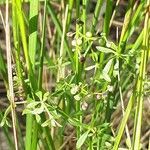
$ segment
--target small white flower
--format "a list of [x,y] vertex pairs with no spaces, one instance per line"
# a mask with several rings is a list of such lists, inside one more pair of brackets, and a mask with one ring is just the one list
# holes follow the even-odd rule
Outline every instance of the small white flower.
[[74,96],[75,100],[79,101],[80,99],[81,101],[81,96],[78,94]]
[[82,43],[82,39],[80,37],[79,40],[78,38],[76,42],[79,47]]
[[72,46],[76,46],[77,42],[75,39],[73,40],[72,41]]
[[92,33],[90,32],[86,32],[86,37],[91,38],[92,37]]
[[96,99],[99,100],[103,97],[99,94],[96,94]]
[[86,110],[88,108],[88,104],[85,102],[84,101],[81,105],[82,110]]
[[107,88],[109,92],[112,92],[113,90],[113,86],[108,85]]
[[71,94],[74,95],[79,91],[79,87],[77,85],[73,85],[73,87],[71,89]]
[[75,33],[76,32],[68,32],[67,35],[67,37],[73,37]]

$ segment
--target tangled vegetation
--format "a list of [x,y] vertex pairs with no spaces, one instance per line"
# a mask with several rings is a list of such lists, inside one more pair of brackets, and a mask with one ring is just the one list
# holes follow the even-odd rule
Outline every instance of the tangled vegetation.
[[[0,0],[0,8],[1,24],[4,31],[4,46],[0,45],[0,73],[5,85],[7,99],[1,101],[7,105],[1,107],[0,115],[1,129],[4,134],[8,149],[23,150],[36,150],[40,149],[49,150],[75,149],[82,150],[109,150],[128,149],[133,150],[146,149],[150,148],[149,136],[150,138],[150,124],[143,125],[149,132],[145,141],[146,145],[141,141],[143,121],[144,101],[149,100],[150,78],[149,74],[150,26],[150,0],[130,0],[126,1],[122,0],[99,0],[95,1],[91,0],[34,0],[27,1],[15,0]],[[112,116],[118,108],[118,104],[120,104],[120,120],[117,129],[114,129]],[[134,124],[132,134],[128,127],[129,120],[133,120]],[[124,137],[125,143],[121,143]],[[124,96],[130,92],[129,96]],[[148,109],[147,113],[150,113]]]

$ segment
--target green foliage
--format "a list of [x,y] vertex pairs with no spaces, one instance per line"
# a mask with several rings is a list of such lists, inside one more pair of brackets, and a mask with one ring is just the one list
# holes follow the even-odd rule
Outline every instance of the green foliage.
[[[15,101],[14,106],[8,103],[8,106],[4,112],[0,112],[1,125],[5,133],[8,133],[8,126],[17,130],[18,138],[23,140],[18,140],[19,149],[33,150],[40,149],[52,150],[59,149],[64,149],[68,143],[68,137],[71,142],[73,136],[75,137],[76,149],[100,150],[111,149],[123,149],[120,145],[123,134],[127,135],[125,147],[134,150],[140,149],[141,144],[140,142],[144,93],[149,94],[149,77],[147,73],[147,67],[149,59],[149,37],[150,26],[149,13],[146,8],[150,5],[149,0],[136,3],[132,0],[129,1],[122,27],[115,26],[117,30],[116,33],[111,33],[115,13],[120,16],[121,12],[114,5],[118,6],[117,2],[110,0],[105,1],[98,0],[92,13],[92,20],[89,16],[91,15],[89,9],[92,1],[85,0],[73,2],[73,0],[63,1],[50,1],[46,0],[42,2],[37,0],[31,0],[26,6],[28,11],[22,6],[28,1],[12,0],[10,3],[10,10],[12,6],[12,16],[8,19],[12,20],[12,57],[16,67],[14,71],[13,84],[15,96],[21,97],[24,101]],[[7,92],[8,93],[9,83],[7,79],[10,75],[7,72],[7,66],[5,63],[3,50],[0,48],[0,73],[4,81]],[[111,118],[117,106],[121,102],[123,116],[118,124],[118,130],[114,133],[112,129],[113,125]],[[129,136],[127,122],[132,112],[132,108],[135,119],[133,137]],[[23,123],[21,123],[18,113],[14,116],[16,120],[15,127],[10,126],[12,123],[9,116],[13,110],[17,112],[19,108],[22,114]],[[131,89],[132,93],[126,108],[124,108],[124,95]],[[74,135],[65,137],[66,132],[71,128]],[[5,134],[10,146],[13,144],[10,138]],[[101,11],[104,10],[105,14],[103,21],[98,17],[102,18]],[[24,136],[23,129],[19,127],[20,124],[26,127]],[[115,40],[110,34],[117,34]],[[89,30],[88,19],[92,24]],[[97,28],[99,22],[103,28]],[[138,24],[144,24],[144,29]],[[5,3],[5,1],[0,1],[0,3]],[[71,21],[75,19],[75,24]]]

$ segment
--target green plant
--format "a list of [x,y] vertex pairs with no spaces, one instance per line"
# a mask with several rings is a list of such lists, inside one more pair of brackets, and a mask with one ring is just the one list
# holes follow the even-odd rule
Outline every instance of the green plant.
[[[86,149],[93,150],[112,149],[116,150],[122,147],[121,142],[124,132],[126,136],[126,148],[135,150],[141,149],[142,145],[140,142],[145,85],[150,83],[147,69],[149,58],[149,33],[150,29],[149,10],[150,1],[140,0],[142,1],[129,0],[122,26],[114,25],[118,15],[123,14],[117,8],[122,5],[120,1],[107,0],[106,2],[102,0],[97,1],[92,13],[90,11],[90,5],[93,1],[85,0],[50,1],[46,0],[34,0],[28,1],[14,0],[10,1],[0,1],[1,6],[6,4],[6,21],[1,14],[5,31],[6,38],[7,64],[5,64],[4,53],[0,48],[0,73],[6,87],[8,102],[4,102],[9,106],[0,112],[0,117],[2,129],[6,137],[9,149],[27,149],[25,150],[48,149],[52,150],[59,149],[65,149],[70,140],[73,144],[73,136],[76,144],[73,147],[77,149]],[[119,123],[119,128],[117,132],[113,132],[112,116],[119,102],[121,105],[121,109],[122,119]],[[134,131],[132,137],[130,133],[127,122],[133,113],[134,119]],[[124,102],[124,96],[127,91],[132,91],[126,108]],[[101,11],[104,10],[105,14],[102,22],[101,20],[102,16]],[[12,124],[14,142],[12,139],[12,132],[9,130]],[[20,117],[18,109],[22,112],[22,116]],[[92,23],[89,29],[88,20]],[[12,26],[8,23],[12,18]],[[12,9],[12,16],[8,13]],[[116,28],[116,32],[113,31],[112,27]],[[116,39],[111,36],[115,34]],[[75,24],[71,21],[75,19]],[[101,29],[99,23],[103,25]],[[25,126],[25,132],[22,127]],[[70,129],[72,134],[68,133]],[[88,16],[92,15],[92,19]],[[12,33],[8,30],[12,29]],[[24,120],[22,124],[20,120]]]

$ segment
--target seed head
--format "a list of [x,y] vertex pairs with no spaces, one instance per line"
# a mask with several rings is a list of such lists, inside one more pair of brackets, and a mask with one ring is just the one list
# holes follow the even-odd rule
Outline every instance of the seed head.
[[86,58],[83,56],[80,57],[80,62],[83,63],[85,62]]

